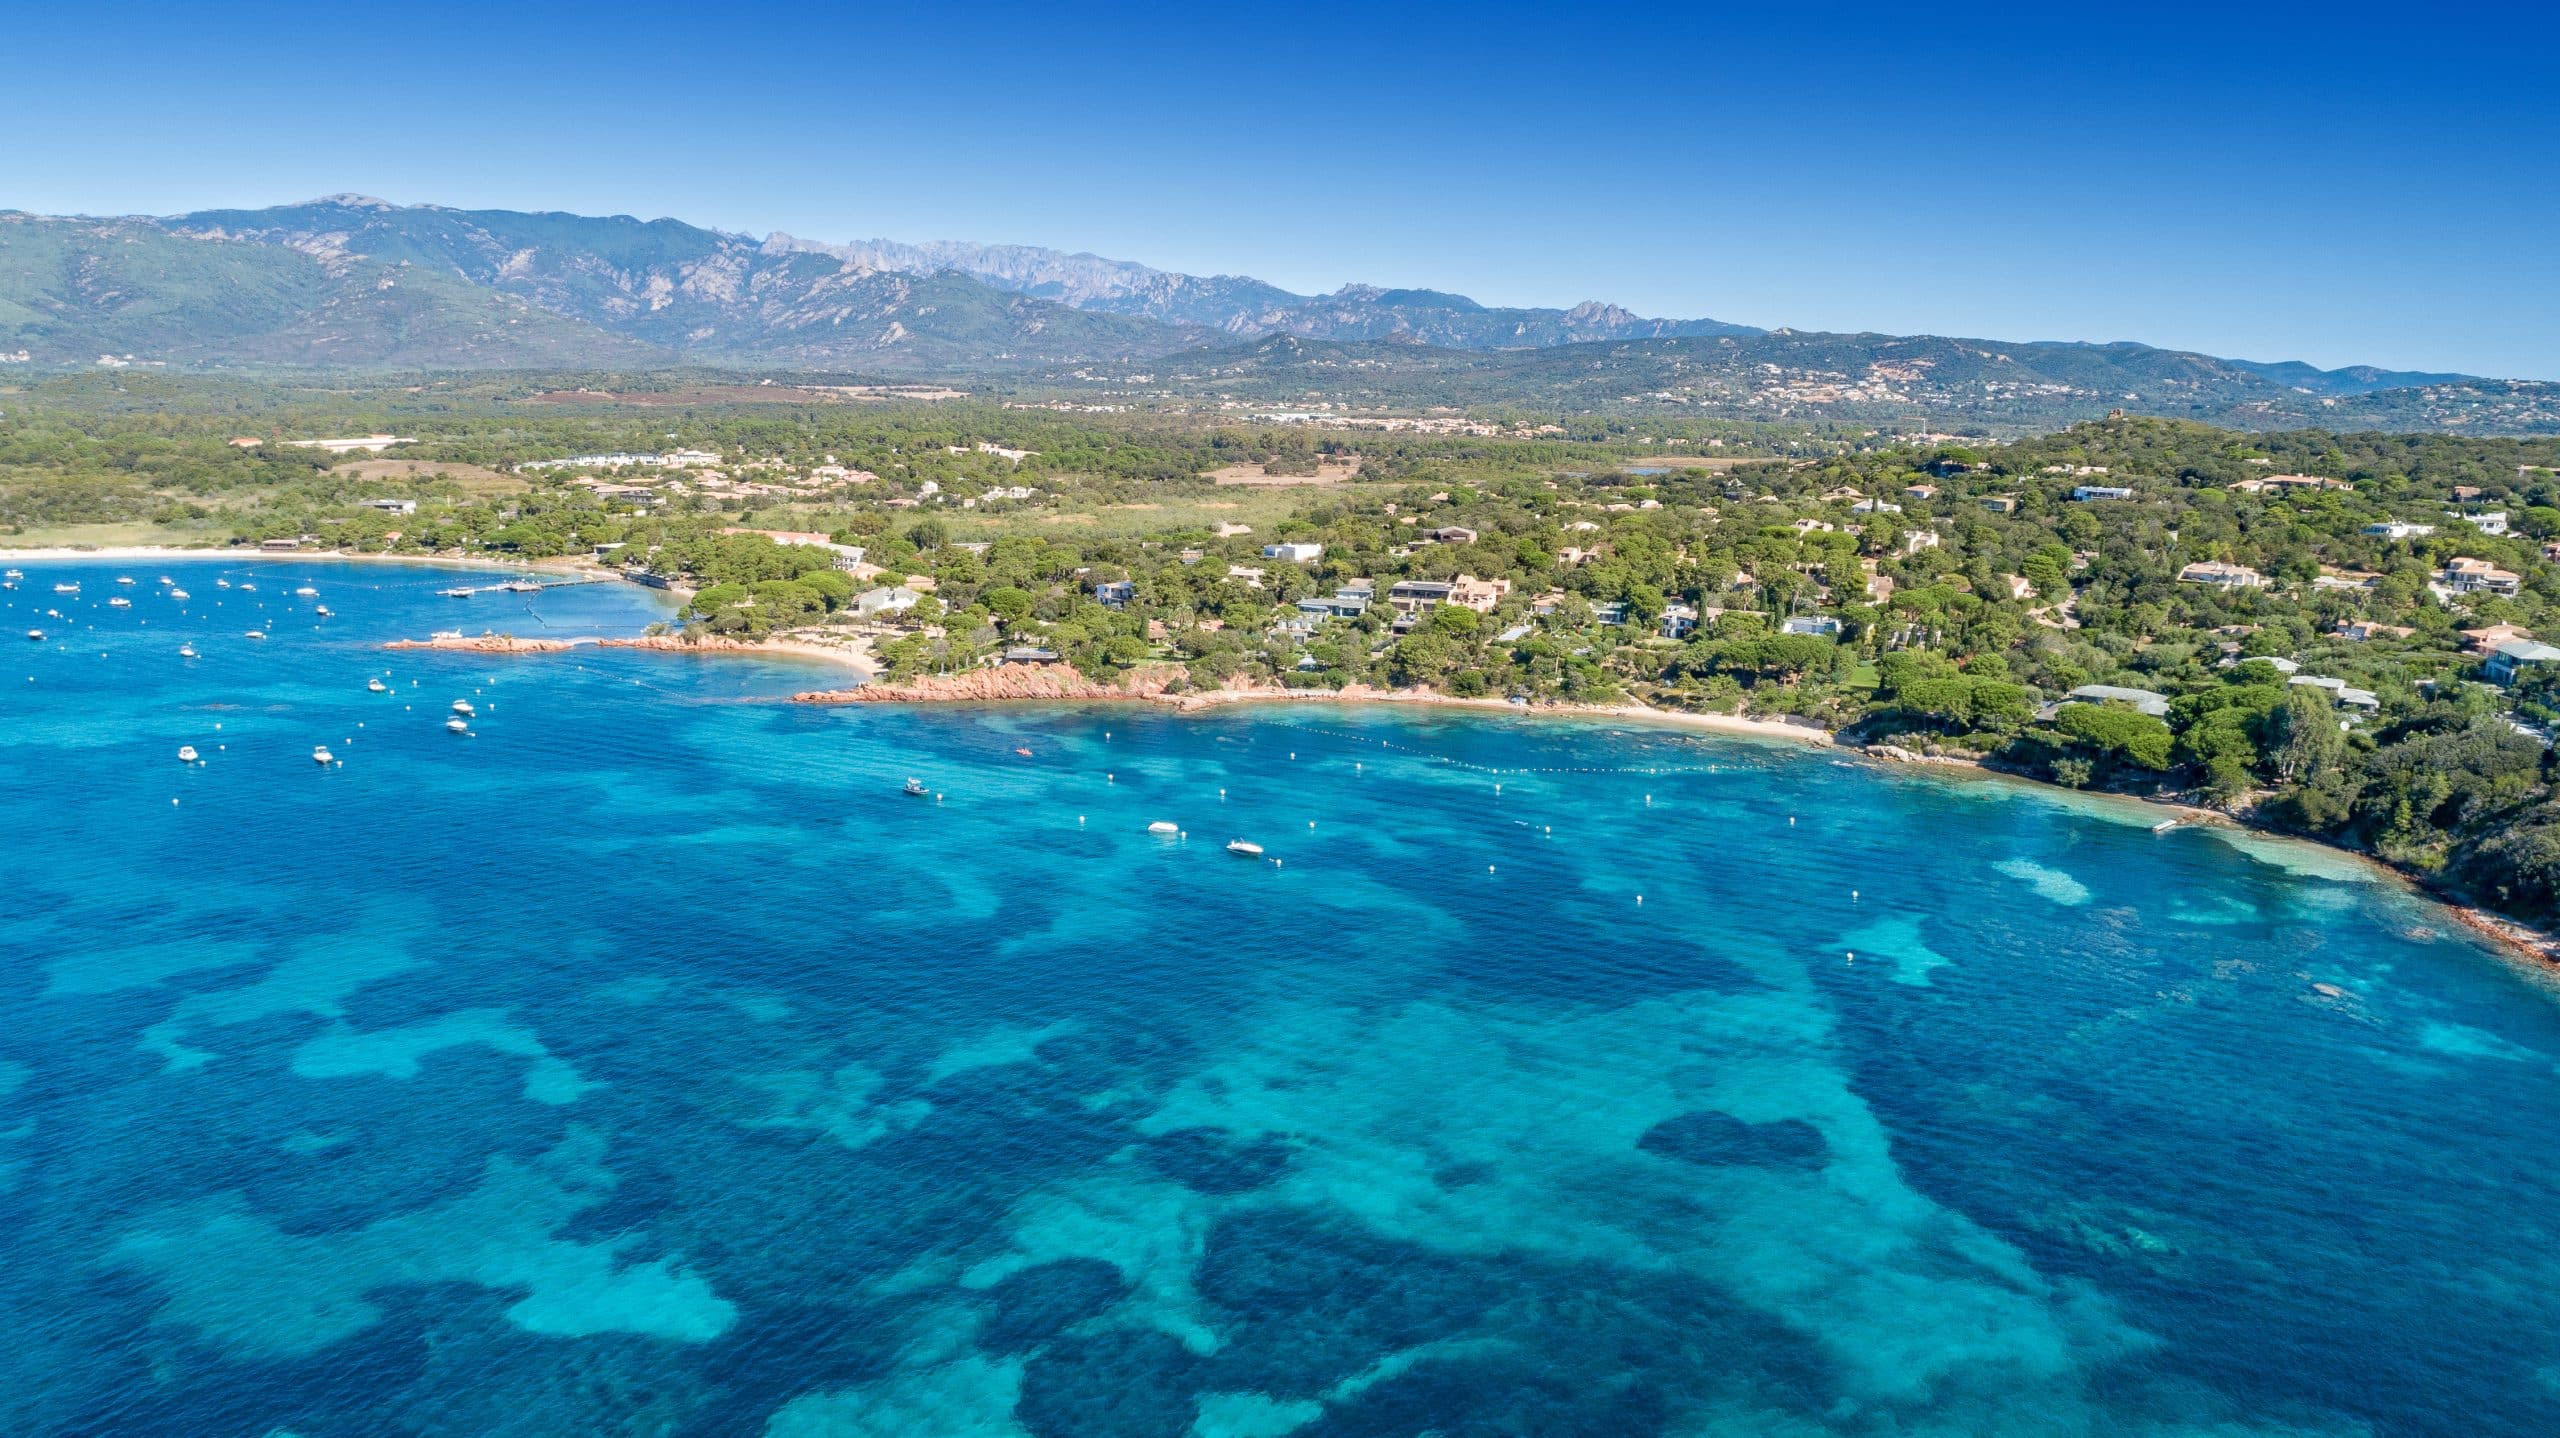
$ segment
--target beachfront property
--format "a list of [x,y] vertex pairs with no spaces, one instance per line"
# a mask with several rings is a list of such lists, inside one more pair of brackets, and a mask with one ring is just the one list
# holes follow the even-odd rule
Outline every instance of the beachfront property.
[[2501,596],[2514,596],[2518,591],[2521,576],[2482,559],[2459,556],[2449,561],[2438,577],[2444,589],[2458,595],[2484,592]]
[[2530,639],[2519,638],[2504,641],[2492,649],[2484,665],[2484,672],[2491,681],[2504,686],[2513,684],[2531,667],[2560,662],[2560,648]]
[[2253,568],[2221,561],[2200,561],[2183,566],[2177,578],[2181,582],[2202,584],[2229,589],[2263,588],[2269,584],[2267,577]]
[[2134,489],[2128,486],[2100,485],[2078,485],[2071,490],[2070,498],[2076,502],[2084,502],[2131,499],[2134,495]]
[[2395,520],[2380,522],[2365,526],[2361,531],[2364,535],[2392,540],[2410,540],[2432,536],[2436,531],[2436,526]]
[[2097,684],[2087,684],[2072,689],[2064,702],[2117,703],[2125,704],[2144,714],[2165,718],[2169,711],[2169,700],[2165,695],[2152,691],[2128,687]]
[[1399,613],[1408,614],[1446,602],[1450,599],[1455,585],[1446,581],[1414,580],[1401,580],[1392,585],[1388,592],[1388,601]]
[[1055,651],[1047,648],[1034,646],[1014,646],[1004,649],[997,658],[997,664],[1004,666],[1035,665],[1050,665],[1060,662],[1060,655]]
[[913,609],[924,597],[915,589],[902,585],[872,589],[857,595],[852,604],[857,615],[867,617],[890,613],[902,613]]
[[1262,558],[1301,564],[1311,563],[1321,558],[1324,552],[1323,544],[1311,542],[1281,542],[1263,546]]

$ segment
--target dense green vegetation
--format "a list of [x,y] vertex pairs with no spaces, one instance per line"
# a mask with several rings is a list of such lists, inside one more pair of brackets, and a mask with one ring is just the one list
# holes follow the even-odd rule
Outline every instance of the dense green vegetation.
[[[0,524],[45,538],[121,522],[181,543],[305,536],[337,548],[605,559],[693,591],[685,622],[706,632],[848,631],[866,634],[897,676],[960,670],[1033,647],[1098,676],[1176,664],[1193,686],[1405,686],[1529,701],[1637,699],[1658,706],[1794,718],[1909,752],[1971,758],[2068,785],[2182,794],[2377,854],[2524,914],[2560,911],[2560,814],[2545,727],[2560,717],[2560,668],[2527,651],[2491,683],[2492,648],[2560,625],[2560,441],[2312,431],[2253,434],[2152,419],[2112,419],[2006,445],[1916,447],[1736,432],[1713,467],[1660,461],[1661,438],[1586,424],[1525,425],[1499,436],[1365,433],[952,403],[549,402],[520,381],[452,381],[326,397],[129,376],[50,381],[0,398]],[[517,467],[580,454],[683,448],[721,455],[672,468]],[[288,448],[290,438],[374,428],[418,439],[380,459]],[[1213,470],[1313,476],[1325,482],[1280,489],[1212,484]],[[2245,569],[2263,584],[2202,584],[2180,575],[2205,562]],[[1394,594],[1398,582],[1459,582],[1471,604]],[[2513,592],[2460,592],[2447,575],[2468,560]],[[847,549],[772,542],[756,530],[819,532]],[[910,609],[861,600],[897,586],[925,593]],[[1278,540],[1322,546],[1311,559],[1264,557]],[[367,499],[414,500],[414,513],[365,508]],[[2094,684],[2141,701],[2071,696]]]

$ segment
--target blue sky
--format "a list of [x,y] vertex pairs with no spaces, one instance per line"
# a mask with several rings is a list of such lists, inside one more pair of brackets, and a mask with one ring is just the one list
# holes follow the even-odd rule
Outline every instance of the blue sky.
[[405,202],[664,216],[750,233],[1032,242],[1323,292],[1348,281],[1439,287],[1510,305],[1609,299],[1643,312],[1805,328],[2145,342],[2244,357],[2560,377],[2560,7],[1866,6],[1252,6],[733,4],[499,7],[463,1],[445,6],[66,4],[11,19],[13,135],[0,149],[0,206],[45,212],[160,213],[359,191]]

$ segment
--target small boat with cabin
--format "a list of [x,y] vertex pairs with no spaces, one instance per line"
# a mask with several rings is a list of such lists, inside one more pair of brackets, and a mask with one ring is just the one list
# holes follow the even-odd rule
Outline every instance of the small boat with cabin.
[[469,732],[469,722],[458,714],[448,718],[444,726],[448,733],[465,734]]
[[53,587],[53,591],[57,594],[78,594],[81,588],[79,582],[70,582],[56,583]]
[[193,659],[198,657],[198,653],[191,644],[182,644],[179,653],[181,658]]
[[475,591],[471,588],[466,586],[439,589],[438,594],[443,597],[452,597],[467,598],[472,597]]
[[1147,833],[1159,835],[1175,835],[1180,832],[1178,825],[1169,821],[1154,821],[1147,825]]
[[268,636],[264,631],[252,630],[244,632],[244,637],[251,640],[260,641],[266,640]]
[[367,688],[369,692],[377,694],[387,692],[387,686],[378,678],[373,678],[368,681]]
[[334,611],[324,604],[315,607],[315,613],[321,617],[334,617]]
[[191,598],[186,590],[173,588],[169,592],[169,596],[174,600],[183,602]]
[[200,756],[197,750],[191,745],[182,745],[177,752],[177,757],[183,764],[194,764],[200,762]]
[[296,588],[294,592],[297,597],[314,597],[318,592],[315,587],[304,585]]
[[217,587],[227,589],[232,587],[232,583],[226,578],[218,578],[216,582]]
[[14,581],[24,577],[23,571],[16,568],[9,568],[4,572],[0,572],[0,578]]
[[137,582],[129,576],[118,576],[114,582],[120,586],[131,586]]
[[316,746],[312,752],[312,757],[315,763],[325,766],[331,765],[337,762],[335,756],[326,746]]
[[902,793],[909,796],[920,797],[928,796],[929,791],[919,778],[910,777],[905,782],[902,788]]
[[456,699],[451,706],[452,711],[455,715],[467,718],[473,716],[477,711],[468,699]]
[[26,637],[32,642],[43,642],[46,638],[45,632],[40,629],[31,628],[26,633]]
[[1233,839],[1224,846],[1227,852],[1240,856],[1258,858],[1264,856],[1265,851],[1261,845],[1242,839]]
[[119,595],[110,598],[108,602],[110,607],[123,608],[128,608],[132,607],[129,599]]

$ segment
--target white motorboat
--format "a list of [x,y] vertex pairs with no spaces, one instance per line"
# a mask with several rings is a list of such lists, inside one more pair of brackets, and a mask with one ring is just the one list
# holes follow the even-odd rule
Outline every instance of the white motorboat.
[[262,631],[253,630],[245,632],[245,637],[251,640],[264,641],[268,636]]
[[118,576],[115,582],[120,586],[130,586],[136,583],[134,579],[128,576]]
[[468,699],[457,699],[451,704],[452,713],[467,718],[475,714],[476,710]]
[[169,597],[182,603],[191,597],[186,590],[173,588],[169,592]]
[[226,578],[217,578],[216,582],[217,587],[227,589],[232,587],[231,581]]
[[325,745],[315,746],[311,756],[316,763],[325,766],[337,763],[335,756]]
[[471,587],[454,587],[437,591],[441,597],[454,597],[469,598],[476,592]]
[[464,734],[469,732],[469,722],[459,715],[448,717],[444,727],[449,733]]
[[9,580],[16,580],[24,577],[23,571],[15,568],[9,568],[4,572],[0,572],[0,577]]
[[181,658],[192,659],[198,657],[198,653],[191,644],[182,644],[179,653]]
[[306,585],[297,587],[294,592],[297,597],[312,597],[317,595],[317,589],[311,586]]
[[1236,839],[1228,842],[1225,846],[1227,852],[1241,856],[1260,858],[1266,853],[1261,845],[1246,840]]
[[1154,821],[1147,825],[1147,832],[1159,835],[1174,835],[1180,833],[1178,825],[1169,821]]
[[367,686],[368,691],[376,694],[387,692],[387,687],[379,678],[369,679]]
[[80,592],[80,584],[76,582],[66,582],[53,585],[53,592],[60,594],[76,594]]
[[199,752],[191,745],[180,746],[177,752],[177,757],[182,763],[193,764],[200,762]]
[[110,607],[123,608],[131,608],[131,601],[121,596],[114,596],[108,602]]
[[927,796],[929,791],[919,778],[910,777],[905,782],[901,791],[908,796]]
[[42,642],[47,638],[44,630],[31,628],[26,633],[28,640],[36,642]]
[[315,610],[316,614],[321,617],[334,617],[334,611],[324,604],[316,606]]

